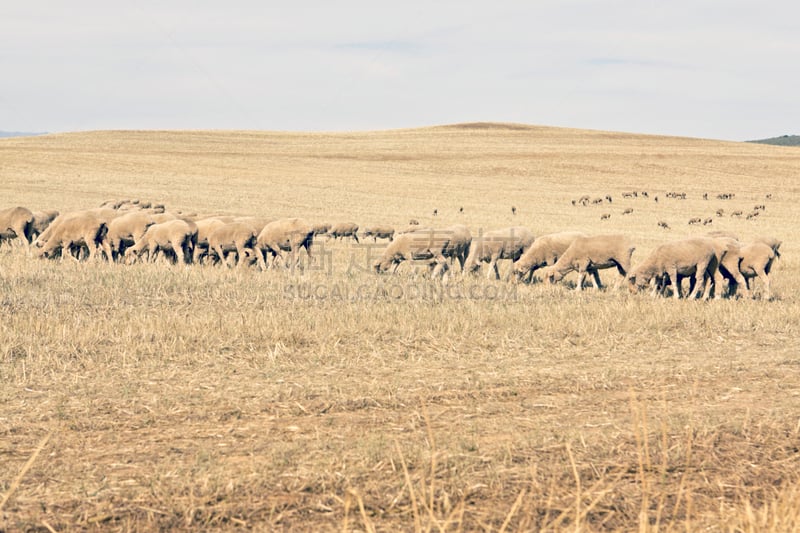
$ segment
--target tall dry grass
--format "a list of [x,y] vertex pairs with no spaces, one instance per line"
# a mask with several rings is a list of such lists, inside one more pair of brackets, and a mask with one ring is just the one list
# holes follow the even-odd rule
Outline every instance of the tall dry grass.
[[[475,230],[522,223],[538,234],[554,230],[625,231],[637,241],[634,264],[656,243],[697,230],[680,221],[718,209],[766,202],[765,214],[752,222],[722,217],[713,224],[744,235],[774,234],[785,242],[773,276],[774,300],[674,301],[613,290],[575,293],[564,286],[510,285],[479,278],[433,283],[404,267],[397,277],[379,277],[365,270],[376,247],[328,242],[316,250],[329,267],[297,274],[158,264],[116,265],[35,260],[21,247],[0,249],[0,490],[0,528],[70,530],[228,529],[469,531],[474,530],[677,530],[792,531],[798,528],[799,334],[796,228],[792,217],[800,155],[791,149],[541,128],[478,128],[474,127],[354,134],[308,134],[189,132],[103,132],[0,141],[2,203],[68,209],[98,204],[111,197],[142,197],[189,210],[395,223],[414,217],[443,225],[462,220]],[[612,205],[573,208],[570,200],[584,194],[615,196]],[[622,200],[620,193],[634,188],[660,194],[660,201]],[[701,193],[735,192],[732,201],[702,201]],[[662,194],[673,189],[688,192],[688,201],[668,201]],[[598,215],[608,209],[613,218],[601,227]],[[663,218],[675,228],[666,233],[655,225]],[[618,213],[630,205],[635,212],[624,219]]]

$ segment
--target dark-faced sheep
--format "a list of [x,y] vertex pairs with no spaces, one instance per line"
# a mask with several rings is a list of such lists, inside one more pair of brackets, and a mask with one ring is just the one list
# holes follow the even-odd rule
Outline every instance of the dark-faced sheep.
[[547,267],[542,270],[542,276],[552,283],[560,281],[568,273],[575,271],[579,274],[579,280],[575,290],[582,290],[586,275],[591,273],[594,286],[599,289],[601,285],[598,270],[616,267],[623,280],[630,269],[631,257],[635,248],[625,236],[616,234],[581,237],[576,238],[553,266]]
[[[487,277],[494,275],[495,279],[500,279],[497,261],[504,258],[513,261],[518,260],[526,249],[534,242],[534,236],[526,227],[516,226],[487,232],[478,236],[472,240],[469,253],[464,268],[466,272],[473,273],[479,269],[481,263],[488,263]],[[511,270],[507,273],[510,277]]]

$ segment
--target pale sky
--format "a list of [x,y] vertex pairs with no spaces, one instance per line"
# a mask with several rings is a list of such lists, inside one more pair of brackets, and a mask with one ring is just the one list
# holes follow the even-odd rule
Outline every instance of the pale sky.
[[103,129],[225,129],[319,131],[379,130],[478,121],[492,121],[734,140],[756,139],[800,132],[800,2],[650,0],[407,1],[194,1],[146,0],[134,2],[25,0],[0,3],[0,130],[61,132]]

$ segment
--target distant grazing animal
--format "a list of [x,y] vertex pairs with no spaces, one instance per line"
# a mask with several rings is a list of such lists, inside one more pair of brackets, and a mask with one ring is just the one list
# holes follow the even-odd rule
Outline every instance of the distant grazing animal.
[[703,193],[703,195],[702,195],[704,200],[708,200],[708,193]]
[[511,207],[512,215],[515,215],[517,210],[516,207],[513,206]]
[[[256,245],[257,259],[262,270],[267,270],[267,255],[271,255],[271,265],[274,266],[277,259],[282,258],[285,267],[295,268],[299,263],[299,252],[305,248],[308,259],[312,260],[310,248],[313,242],[314,233],[310,224],[304,220],[299,218],[278,219],[266,225],[258,235]],[[284,256],[284,251],[289,253],[288,262]]]
[[664,229],[670,229],[670,227],[667,222],[663,221],[659,221],[658,224],[658,226]]
[[651,284],[657,289],[660,284],[666,284],[666,277],[670,280],[674,287],[673,297],[677,299],[681,297],[681,278],[692,276],[695,280],[690,290],[692,298],[696,297],[701,287],[705,287],[703,298],[707,300],[710,295],[711,285],[710,281],[717,275],[718,267],[718,253],[712,238],[693,238],[663,244],[658,246],[638,265],[630,273],[627,278],[632,292],[640,290]]
[[363,238],[373,237],[373,242],[376,242],[378,238],[392,240],[396,231],[393,227],[385,225],[376,225],[364,228],[361,233]]
[[648,196],[649,198],[649,195],[647,191],[642,191],[641,193],[643,197],[647,198]]
[[358,224],[350,222],[333,223],[327,235],[335,240],[343,239],[346,237],[351,237],[357,244],[359,241],[357,233],[359,228]]
[[559,281],[567,274],[576,270],[580,278],[575,290],[581,291],[587,274],[591,274],[595,288],[601,288],[598,270],[615,267],[624,279],[630,269],[631,257],[635,248],[625,236],[616,234],[581,237],[576,238],[553,266],[547,267],[542,270],[542,276],[552,283]]
[[624,215],[631,214],[633,213],[633,209],[631,208],[627,208],[621,213]]
[[253,226],[245,222],[233,222],[217,228],[208,236],[209,253],[213,250],[220,263],[231,266],[228,260],[230,255],[235,254],[235,264],[242,266],[247,264],[245,259],[250,257],[255,258],[256,254],[255,250],[257,235]]
[[659,202],[659,198],[660,197],[656,196],[655,195],[654,200],[657,204]]
[[409,225],[418,225],[420,224],[418,220],[416,219],[410,219],[409,221]]
[[516,275],[518,280],[523,280],[530,284],[535,271],[543,267],[554,265],[560,257],[576,238],[587,236],[583,233],[579,232],[559,232],[561,233],[548,234],[535,239],[534,241],[513,265],[513,271]]
[[713,223],[713,218],[707,218],[703,220],[703,225],[708,225]]
[[722,193],[717,195],[717,198],[723,200],[727,200],[734,199],[735,197],[735,193]]
[[534,236],[526,227],[516,226],[487,232],[477,236],[472,241],[464,268],[465,272],[473,273],[479,269],[482,262],[489,263],[487,277],[491,277],[493,272],[495,279],[500,279],[497,261],[503,259],[518,260],[523,253],[534,241]]
[[700,224],[702,221],[702,219],[697,217],[693,218],[691,218],[688,223],[689,225]]
[[603,198],[596,198],[592,200],[592,204],[598,205],[596,204],[602,204],[603,202]]
[[193,249],[197,241],[198,228],[196,224],[187,220],[175,219],[149,226],[142,237],[131,246],[126,254],[127,261],[132,262],[140,259],[146,253],[150,262],[154,262],[160,253],[169,256],[174,255],[174,262],[178,264],[190,264],[193,256]]
[[606,195],[605,198],[605,199],[608,203],[612,203],[612,197],[610,195]]
[[761,211],[765,210],[765,206],[764,204],[760,204],[755,206],[754,206],[753,210],[756,211],[763,210]]
[[34,220],[33,212],[25,207],[14,207],[0,210],[0,246],[4,240],[10,240],[16,238],[20,238],[26,245],[31,243],[31,227]]
[[459,213],[463,213],[464,212],[464,208],[462,207],[459,208]]
[[766,194],[765,198],[768,200],[772,199],[773,195],[770,193],[768,194]]
[[750,220],[760,215],[760,211],[754,211],[745,216],[746,220]]
[[607,213],[603,214],[602,214],[600,218],[602,220],[607,220],[611,218],[611,214]]
[[724,210],[722,209],[718,209],[716,212],[716,216],[718,217],[722,217],[724,214]]
[[740,218],[743,214],[744,213],[740,210],[736,210],[731,213],[731,217],[735,217]]
[[433,214],[433,216],[437,216],[438,214],[438,209],[434,209]]

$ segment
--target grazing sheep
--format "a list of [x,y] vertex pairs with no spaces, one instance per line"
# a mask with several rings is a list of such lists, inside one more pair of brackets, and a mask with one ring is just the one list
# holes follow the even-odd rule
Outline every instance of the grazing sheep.
[[373,237],[373,242],[377,242],[378,238],[384,239],[393,240],[395,232],[395,230],[393,227],[384,225],[376,225],[367,227],[362,230],[362,237],[364,238]]
[[95,210],[68,213],[57,218],[36,240],[36,246],[40,248],[39,257],[53,258],[60,252],[62,259],[69,256],[79,260],[80,252],[77,258],[71,254],[76,248],[78,252],[85,247],[88,251],[88,259],[95,259],[99,250],[103,250],[109,258],[113,255],[105,240],[105,236],[108,230],[109,221],[102,213]]
[[760,211],[753,211],[746,216],[746,220],[750,220],[760,215]]
[[745,286],[748,291],[751,291],[750,280],[756,277],[760,278],[764,285],[764,291],[766,299],[770,299],[770,280],[769,275],[774,259],[778,256],[776,251],[770,246],[762,242],[756,241],[743,246],[740,250],[740,256],[739,271],[745,279]]
[[331,228],[331,223],[325,222],[320,222],[311,225],[314,236],[327,234]]
[[24,207],[14,207],[0,210],[0,246],[4,240],[10,240],[15,238],[19,238],[25,241],[25,244],[30,244],[31,240],[31,226],[34,220],[33,213],[28,209]]
[[515,206],[513,206],[511,207],[512,215],[516,215],[517,210]]
[[736,210],[731,213],[731,217],[733,217],[740,218],[743,214],[744,213],[740,210]]
[[411,226],[417,225],[418,226],[420,224],[418,220],[416,219],[410,219],[408,224]]
[[706,287],[702,298],[709,299],[712,284],[708,282],[717,277],[719,260],[719,247],[714,243],[714,239],[700,237],[666,243],[658,246],[648,255],[646,259],[632,270],[627,278],[632,292],[640,290],[652,283],[658,288],[662,284],[666,285],[667,279],[676,287],[672,295],[677,299],[681,297],[681,280],[685,277],[693,277],[690,298],[696,297],[701,287]]
[[611,218],[611,214],[605,213],[606,214],[602,214],[600,218],[602,220],[607,220]]
[[463,273],[466,261],[469,254],[473,239],[470,230],[464,225],[457,224],[436,231],[448,233],[448,243],[442,247],[442,255],[450,260],[451,266],[457,260]]
[[542,271],[542,276],[554,283],[561,280],[565,275],[574,270],[579,273],[579,281],[576,287],[578,291],[582,290],[586,275],[591,274],[595,288],[601,288],[598,270],[615,267],[624,279],[630,269],[631,257],[635,247],[631,245],[627,237],[616,234],[582,237],[577,237],[556,262],[553,266],[545,267]]
[[177,219],[151,225],[137,242],[127,250],[130,255],[130,263],[141,257],[146,251],[149,261],[155,261],[159,253],[173,252],[175,256],[175,262],[179,264],[187,264],[191,262],[193,255],[193,249],[197,239],[198,228],[196,224],[190,221],[180,219]]
[[717,217],[722,217],[724,214],[724,209],[718,209],[715,214],[716,214]]
[[224,217],[210,217],[197,220],[196,225],[198,230],[195,245],[193,251],[193,263],[197,264],[201,264],[208,254],[210,250],[209,243],[209,237],[214,231],[228,223],[233,223],[233,217],[228,220]]
[[[272,266],[280,256],[285,266],[295,268],[298,264],[300,259],[298,255],[301,249],[305,248],[308,259],[312,260],[310,248],[313,242],[314,234],[312,226],[304,220],[299,218],[289,218],[273,221],[266,225],[258,235],[256,243],[256,257],[262,270],[267,270],[267,254],[271,254],[272,258],[271,262]],[[289,262],[284,257],[283,252],[289,252]]]
[[42,210],[33,212],[33,220],[30,226],[30,239],[32,241],[42,234],[59,215],[59,211],[55,210]]
[[433,216],[437,216],[438,214],[438,209],[434,209],[433,212]]
[[702,219],[697,217],[693,218],[691,218],[688,223],[690,225],[700,224],[702,221]]
[[357,243],[359,242],[357,233],[359,225],[351,222],[341,222],[339,223],[334,223],[331,227],[327,234],[329,238],[331,237],[335,240],[342,239],[346,237],[351,237]]
[[[479,269],[481,261],[489,263],[487,278],[494,273],[495,279],[500,279],[497,263],[498,259],[509,259],[513,261],[518,260],[523,253],[534,241],[534,236],[526,227],[516,226],[487,232],[473,239],[464,268],[466,272],[473,273]],[[507,273],[510,277],[511,270]]]
[[255,257],[255,247],[257,238],[257,234],[254,229],[253,225],[246,222],[233,222],[219,227],[212,232],[208,238],[209,254],[213,249],[219,261],[229,266],[228,257],[231,253],[236,253],[236,264],[242,266],[246,264],[244,257]]
[[434,278],[443,275],[447,268],[447,260],[443,252],[450,244],[451,232],[439,230],[426,230],[428,231],[410,232],[397,235],[384,251],[381,257],[373,263],[373,267],[377,273],[387,272],[393,266],[393,274],[403,261],[426,261]]
[[534,272],[540,268],[554,265],[560,257],[576,238],[587,236],[583,233],[579,232],[561,232],[559,233],[545,235],[535,239],[534,241],[513,265],[513,271],[516,275],[518,280],[523,280],[528,283],[531,282]]
[[667,222],[663,221],[659,221],[658,224],[659,227],[669,230],[670,228],[670,227]]
[[111,252],[111,256],[108,260],[117,260],[125,254],[125,250],[131,246],[141,238],[149,227],[156,223],[151,214],[145,211],[137,211],[129,212],[112,220],[108,226],[108,231],[105,238]]
[[703,220],[703,225],[708,225],[713,223],[713,218],[710,218],[710,217]]
[[632,208],[626,208],[622,213],[622,215],[626,215],[634,213]]

